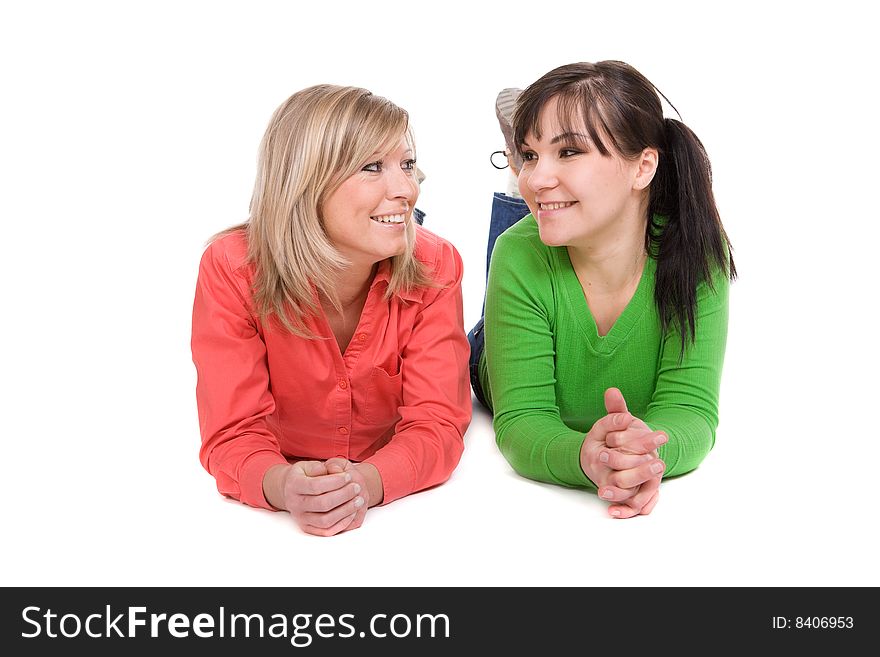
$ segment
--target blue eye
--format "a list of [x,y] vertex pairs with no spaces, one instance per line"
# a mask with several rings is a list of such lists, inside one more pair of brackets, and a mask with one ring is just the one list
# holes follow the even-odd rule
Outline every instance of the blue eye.
[[362,169],[362,171],[373,172],[380,172],[382,169],[382,161],[377,161],[366,165]]
[[410,159],[402,162],[402,168],[406,171],[415,171],[416,159]]

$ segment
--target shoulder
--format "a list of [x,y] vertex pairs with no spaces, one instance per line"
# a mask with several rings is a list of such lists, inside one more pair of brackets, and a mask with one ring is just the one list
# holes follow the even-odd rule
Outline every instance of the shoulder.
[[462,261],[459,253],[452,243],[421,226],[416,226],[416,240],[414,252],[414,257],[425,265],[432,276],[439,282],[448,282],[461,277]]
[[541,241],[536,222],[532,215],[527,215],[500,235],[496,241],[490,259],[487,287],[487,309],[498,300],[516,298],[526,301],[534,307],[540,306],[550,312],[558,305],[559,291],[565,286],[565,273],[571,267],[564,247],[550,247]]
[[234,230],[234,231],[222,234],[211,241],[206,248],[202,256],[202,267],[214,269],[222,268],[229,273],[241,273],[248,268],[248,244],[245,230]]
[[217,237],[210,242],[202,254],[198,276],[200,285],[219,293],[223,290],[233,290],[244,302],[250,298],[250,291],[254,277],[254,268],[248,259],[248,244],[245,230],[234,230]]
[[532,273],[539,271],[545,273],[555,272],[559,267],[559,260],[557,250],[564,247],[549,247],[541,241],[537,224],[533,216],[529,214],[505,231],[497,238],[492,252],[490,268],[520,271],[528,270]]
[[508,239],[531,240],[536,239],[540,242],[539,230],[533,214],[529,213],[505,230],[501,235]]
[[496,258],[496,253],[500,248],[501,257],[528,255],[547,257],[552,249],[541,241],[538,227],[533,215],[528,214],[501,234],[496,241],[493,251],[492,258]]
[[726,272],[720,268],[715,268],[712,272],[711,280],[703,280],[698,284],[696,292],[696,301],[701,313],[708,309],[727,305],[729,296],[730,280]]

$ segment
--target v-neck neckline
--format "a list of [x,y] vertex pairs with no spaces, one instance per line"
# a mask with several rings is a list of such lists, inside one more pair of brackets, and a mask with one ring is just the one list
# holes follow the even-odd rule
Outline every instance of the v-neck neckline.
[[376,294],[373,294],[376,280],[375,275],[367,291],[366,297],[351,338],[345,348],[341,348],[332,327],[323,304],[313,286],[313,297],[320,311],[320,320],[325,339],[329,340],[333,347],[334,358],[338,355],[339,360],[344,363],[348,363],[352,358],[356,358],[363,349],[364,340],[358,339],[358,335],[366,335],[371,329],[369,317],[372,317]]
[[625,340],[650,303],[653,290],[651,284],[653,280],[657,262],[651,257],[646,258],[638,285],[633,295],[620,315],[607,333],[603,336],[599,335],[598,327],[586,299],[583,289],[572,264],[566,247],[558,247],[554,249],[563,277],[563,288],[578,324],[595,352],[600,353],[611,353]]

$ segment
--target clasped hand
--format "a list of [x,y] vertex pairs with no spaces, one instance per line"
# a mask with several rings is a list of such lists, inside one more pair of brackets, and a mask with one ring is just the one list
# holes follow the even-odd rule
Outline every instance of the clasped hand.
[[629,413],[622,394],[617,388],[609,388],[605,393],[605,404],[607,415],[599,419],[587,434],[581,449],[581,466],[585,474],[596,484],[600,498],[612,502],[608,513],[617,519],[650,514],[658,500],[660,483],[665,464],[658,456],[657,448],[669,440],[662,431],[653,431],[642,421]]
[[328,536],[360,527],[370,505],[369,490],[364,474],[356,465],[341,456],[324,461],[301,461],[288,466],[281,485],[283,505],[304,532],[315,535]]

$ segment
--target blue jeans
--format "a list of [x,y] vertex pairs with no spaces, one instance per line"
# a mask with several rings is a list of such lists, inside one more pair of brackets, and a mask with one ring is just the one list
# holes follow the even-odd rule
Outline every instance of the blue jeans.
[[488,277],[489,266],[493,249],[498,236],[529,213],[528,207],[523,199],[513,197],[496,191],[493,195],[493,201],[490,222],[486,261],[486,273]]
[[484,348],[484,319],[482,316],[474,328],[468,333],[467,338],[470,345],[469,370],[471,386],[478,401],[485,407],[491,409],[485,398],[485,395],[479,379],[479,364]]
[[[530,212],[524,200],[513,197],[496,191],[493,195],[493,201],[490,222],[486,262],[486,272],[487,278],[492,253],[498,236]],[[484,317],[481,317],[474,328],[468,334],[468,339],[470,346],[469,368],[472,388],[477,399],[481,404],[491,410],[479,380],[479,365],[484,349]],[[485,294],[481,313],[485,314]]]

